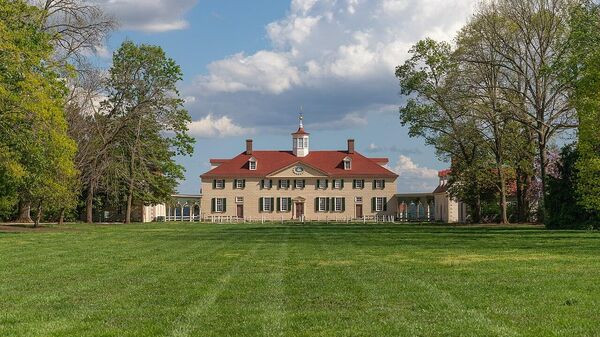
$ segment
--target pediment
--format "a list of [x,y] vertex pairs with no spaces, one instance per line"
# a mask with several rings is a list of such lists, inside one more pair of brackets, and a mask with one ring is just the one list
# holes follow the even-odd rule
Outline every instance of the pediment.
[[303,162],[298,161],[292,164],[268,174],[267,177],[280,178],[293,178],[297,177],[302,178],[313,178],[311,177],[320,178],[327,177],[328,174],[314,167]]

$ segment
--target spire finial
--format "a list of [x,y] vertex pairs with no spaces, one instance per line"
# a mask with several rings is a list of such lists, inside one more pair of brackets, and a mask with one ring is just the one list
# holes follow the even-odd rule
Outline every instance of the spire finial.
[[303,107],[301,106],[300,105],[299,121],[299,127],[302,128],[303,128],[303,111],[302,113]]

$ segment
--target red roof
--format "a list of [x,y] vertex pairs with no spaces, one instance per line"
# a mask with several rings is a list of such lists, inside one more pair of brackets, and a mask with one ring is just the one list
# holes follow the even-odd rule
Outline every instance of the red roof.
[[[398,175],[383,167],[375,161],[355,152],[350,154],[346,151],[312,151],[305,157],[297,157],[290,151],[253,151],[252,155],[248,155],[244,152],[233,158],[223,163],[219,166],[201,175],[201,178],[220,177],[264,177],[297,163],[301,163],[320,171],[328,176],[339,177],[369,177],[396,178]],[[257,170],[248,170],[248,160],[253,157],[257,160]],[[344,170],[343,165],[343,160],[348,156],[352,161],[351,170]]]
[[294,133],[291,134],[293,135],[308,135],[310,134],[306,132],[303,127],[299,127],[299,129]]

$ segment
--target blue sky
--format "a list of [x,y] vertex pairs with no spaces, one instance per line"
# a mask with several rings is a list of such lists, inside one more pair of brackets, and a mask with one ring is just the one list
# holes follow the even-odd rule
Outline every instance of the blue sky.
[[230,158],[243,151],[245,138],[254,138],[255,149],[291,149],[291,132],[296,130],[299,107],[303,106],[306,128],[311,133],[311,149],[344,149],[348,138],[356,138],[357,150],[368,156],[391,158],[389,167],[400,175],[398,186],[399,192],[428,191],[437,185],[436,171],[447,166],[436,159],[433,149],[426,147],[420,139],[411,139],[399,122],[398,109],[402,102],[394,72],[395,66],[403,62],[411,45],[425,37],[449,40],[470,15],[474,0],[312,0],[273,1],[183,0],[102,0],[102,4],[120,20],[120,28],[98,52],[100,62],[108,66],[111,54],[123,40],[160,45],[184,70],[184,80],[179,87],[194,122],[190,126],[190,132],[197,140],[194,156],[177,159],[187,169],[186,178],[179,187],[179,193],[198,193],[200,186],[199,176],[209,168],[209,158]]

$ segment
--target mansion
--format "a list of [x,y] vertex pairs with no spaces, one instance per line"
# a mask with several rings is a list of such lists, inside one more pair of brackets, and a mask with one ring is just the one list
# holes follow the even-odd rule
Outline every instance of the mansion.
[[440,184],[432,193],[400,194],[396,193],[398,175],[387,168],[388,158],[368,158],[355,150],[355,142],[352,138],[347,141],[347,148],[343,150],[310,151],[309,133],[305,131],[301,116],[299,127],[292,135],[292,150],[255,150],[251,139],[247,140],[245,151],[230,159],[211,159],[211,170],[201,175],[202,194],[195,201],[188,196],[174,197],[173,206],[148,206],[144,211],[144,221],[156,221],[160,216],[168,221],[196,220],[209,221],[235,220],[254,221],[355,221],[359,220],[406,221],[436,221],[449,223],[464,222],[467,214],[465,205],[451,198],[447,192],[448,170],[439,172]]

